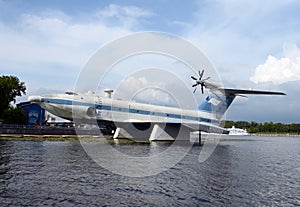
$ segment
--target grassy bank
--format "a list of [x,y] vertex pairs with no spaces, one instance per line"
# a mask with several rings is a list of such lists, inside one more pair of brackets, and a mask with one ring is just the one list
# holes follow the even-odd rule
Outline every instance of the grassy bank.
[[52,141],[71,142],[79,142],[81,139],[81,141],[86,138],[87,140],[94,139],[100,139],[100,138],[104,139],[111,138],[111,136],[100,136],[102,137],[96,136],[81,136],[79,137],[75,135],[26,135],[8,134],[1,134],[0,136],[0,140],[4,140],[23,141]]
[[6,134],[8,135],[2,135],[0,136],[0,140],[4,140],[27,141],[57,141],[74,142],[78,142],[79,140],[77,136],[72,136],[54,135],[12,135]]
[[[1,140],[10,141],[35,141],[39,142],[46,141],[67,142],[79,142],[81,141],[95,143],[99,143],[103,142],[110,143],[114,143],[117,141],[113,140],[110,135],[98,136],[93,136],[89,135],[85,136],[80,135],[79,137],[75,135],[26,135],[6,134],[1,134],[0,137],[0,142]],[[135,141],[127,139],[118,139],[117,142],[121,144],[124,143],[128,144],[129,143],[148,143],[150,142],[140,141]]]

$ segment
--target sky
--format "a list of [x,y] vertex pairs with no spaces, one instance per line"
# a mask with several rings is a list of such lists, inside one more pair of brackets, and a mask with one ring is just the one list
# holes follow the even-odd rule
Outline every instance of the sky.
[[[181,37],[195,45],[204,53],[214,66],[225,87],[234,88],[283,91],[288,96],[249,96],[248,98],[238,97],[230,107],[225,119],[264,122],[300,123],[299,92],[300,84],[300,1],[294,0],[270,1],[246,0],[242,1],[232,0],[192,0],[188,1],[172,0],[143,1],[137,0],[120,1],[80,0],[56,0],[48,1],[30,0],[26,1],[18,0],[0,0],[0,75],[15,75],[25,82],[27,89],[27,95],[47,94],[57,92],[72,91],[80,72],[91,56],[100,48],[110,42],[129,34],[146,31],[156,31],[169,33]],[[17,101],[24,101],[28,96],[24,96]],[[148,84],[147,80],[142,83]]]

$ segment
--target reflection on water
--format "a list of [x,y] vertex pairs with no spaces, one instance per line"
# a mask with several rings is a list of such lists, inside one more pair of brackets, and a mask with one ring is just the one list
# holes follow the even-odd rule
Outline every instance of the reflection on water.
[[[4,206],[10,205],[15,206],[27,205],[32,206],[51,205],[68,206],[72,205],[81,206],[91,205],[100,206],[139,206],[143,205],[154,206],[222,206],[226,205],[235,206],[283,206],[300,205],[300,166],[299,162],[300,156],[300,138],[250,137],[255,141],[231,141],[221,142],[209,159],[202,163],[198,162],[200,147],[194,146],[183,160],[170,169],[160,174],[143,178],[126,177],[114,174],[96,164],[87,155],[79,143],[16,141],[0,141],[0,203]],[[162,143],[153,144],[113,144],[118,151],[130,154],[145,156],[168,148],[170,144]]]

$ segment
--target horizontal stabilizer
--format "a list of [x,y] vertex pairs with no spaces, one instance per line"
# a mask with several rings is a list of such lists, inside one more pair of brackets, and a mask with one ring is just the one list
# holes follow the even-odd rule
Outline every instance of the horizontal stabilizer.
[[268,91],[256,90],[233,89],[223,88],[218,88],[220,87],[212,89],[211,88],[212,94],[207,97],[198,107],[198,110],[212,112],[217,115],[218,118],[221,118],[226,111],[229,107],[237,95],[238,96],[243,96],[248,94],[251,95],[251,94],[256,95],[286,95],[285,93],[281,92]]
[[268,91],[248,90],[238,89],[234,89],[220,88],[221,92],[222,90],[226,93],[225,94],[235,95],[244,94],[250,94],[271,95],[286,95],[285,93],[281,92]]

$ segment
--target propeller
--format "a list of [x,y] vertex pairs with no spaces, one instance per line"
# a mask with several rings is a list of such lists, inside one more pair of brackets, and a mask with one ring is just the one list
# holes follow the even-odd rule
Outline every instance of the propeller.
[[206,87],[206,85],[205,81],[211,78],[209,77],[208,77],[204,79],[202,79],[202,78],[204,74],[204,68],[201,72],[200,70],[198,71],[199,77],[198,79],[193,76],[191,76],[192,79],[196,81],[196,83],[191,86],[196,88],[194,89],[193,93],[195,93],[197,89],[198,84],[199,85],[201,85],[201,91],[203,95],[204,91],[204,87]]

